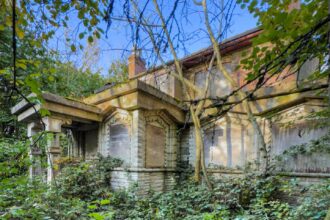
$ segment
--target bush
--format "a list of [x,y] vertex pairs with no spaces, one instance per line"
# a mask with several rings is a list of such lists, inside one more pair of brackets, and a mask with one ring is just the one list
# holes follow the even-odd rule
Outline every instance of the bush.
[[119,160],[111,157],[102,157],[100,156],[97,161],[83,162],[76,164],[72,164],[65,167],[61,171],[60,175],[56,179],[56,183],[60,194],[66,198],[79,198],[85,200],[94,200],[92,199],[107,197],[109,192],[111,176],[111,170],[115,167],[119,166],[123,163]]
[[320,219],[324,218],[329,207],[329,192],[330,186],[329,182],[313,187],[307,192],[299,194],[300,198],[297,204],[290,204],[282,195],[299,192],[302,188],[298,187],[294,181],[285,181],[278,177],[272,176],[264,178],[250,173],[242,178],[224,178],[218,181],[214,182],[214,189],[211,193],[206,187],[189,182],[181,183],[177,188],[166,193],[154,193],[142,198],[135,195],[134,189],[126,191],[115,192],[107,199],[94,201],[88,206],[90,212],[89,216],[95,219],[206,219],[208,220],[215,219],[294,219],[298,220],[303,219]]
[[[3,142],[0,149],[4,153],[0,155],[0,165],[7,168],[1,171],[0,190],[0,219],[90,219],[87,215],[87,205],[86,200],[90,201],[97,198],[107,197],[112,194],[109,189],[111,176],[110,171],[113,167],[121,165],[121,161],[117,159],[100,157],[98,161],[81,163],[73,163],[69,166],[65,167],[54,183],[50,186],[38,179],[31,180],[28,178],[27,171],[29,165],[29,161],[27,151],[28,147],[25,142],[10,142],[12,140],[7,140],[7,142]],[[3,144],[9,142],[9,144]]]
[[10,138],[1,138],[0,136],[0,180],[3,180],[10,177],[22,175],[26,175],[30,162],[28,155],[29,143],[25,141],[20,141]]
[[32,181],[25,177],[21,177],[19,178],[13,178],[11,183],[6,184],[0,191],[0,218],[3,219],[74,219],[87,217],[85,206],[85,203],[77,198],[68,199],[63,197],[57,193],[56,189],[50,187],[46,184],[38,180]]

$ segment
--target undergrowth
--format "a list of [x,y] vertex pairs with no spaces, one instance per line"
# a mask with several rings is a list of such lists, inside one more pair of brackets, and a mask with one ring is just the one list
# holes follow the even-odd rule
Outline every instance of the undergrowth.
[[149,196],[138,196],[138,187],[133,186],[129,189],[115,192],[110,190],[111,172],[113,168],[121,165],[121,161],[117,159],[100,157],[98,160],[80,163],[68,163],[63,169],[52,185],[47,185],[40,179],[30,180],[27,175],[29,163],[26,143],[22,141],[6,140],[1,140],[0,151],[0,165],[1,169],[0,190],[0,219],[95,219],[99,220],[106,219],[203,219],[207,220],[224,219],[324,219],[330,206],[330,181],[315,184],[311,187],[305,187],[293,179],[284,179],[278,176],[260,176],[255,173],[249,173],[239,177],[223,177],[219,180],[213,180],[213,191],[209,192],[204,185],[197,185],[187,180],[181,182],[175,188],[163,193],[150,192]]

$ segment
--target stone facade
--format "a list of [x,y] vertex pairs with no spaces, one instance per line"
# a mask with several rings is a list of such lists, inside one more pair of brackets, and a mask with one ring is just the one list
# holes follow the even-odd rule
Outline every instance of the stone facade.
[[[70,154],[89,160],[95,159],[98,154],[123,159],[123,166],[112,171],[111,187],[116,190],[136,186],[143,195],[150,190],[165,191],[172,188],[181,174],[180,168],[194,167],[195,155],[194,129],[185,104],[184,92],[189,92],[196,99],[200,98],[195,91],[182,91],[181,83],[170,73],[161,68],[156,68],[151,71],[141,73],[143,62],[135,53],[129,59],[130,82],[113,86],[106,86],[94,94],[80,101],[75,101],[47,93],[43,94],[45,100],[44,104],[34,106],[38,109],[46,107],[51,113],[50,117],[44,119],[46,123],[46,130],[56,135],[64,128],[71,130],[74,146]],[[288,71],[284,70],[277,80],[271,80],[255,93],[256,100],[249,102],[265,137],[271,155],[276,156],[292,145],[306,142],[326,134],[327,130],[314,127],[315,121],[299,118],[326,107],[325,103],[314,94],[313,88],[306,88],[303,92],[297,90],[294,75],[285,76]],[[243,175],[242,169],[253,162],[264,163],[253,129],[241,104],[237,104],[222,117],[210,120],[202,124],[205,149],[205,160],[211,174],[217,178],[229,175]],[[288,161],[285,170],[287,176],[296,176],[311,182],[316,179],[330,177],[330,155],[325,154],[298,158]],[[225,67],[230,71],[239,85],[243,85],[247,72],[243,69],[237,68],[243,53],[250,51],[250,39],[258,34],[258,29],[229,40],[221,46],[224,60]],[[186,80],[197,87],[202,88],[205,84],[210,48],[182,59]],[[211,85],[207,95],[214,99],[228,94],[233,90],[220,71],[213,69],[211,73]],[[28,130],[29,137],[40,128],[36,124],[37,119],[29,104],[23,101],[12,108],[12,112],[17,115],[19,120],[29,123]],[[58,143],[54,141],[49,146],[51,158],[59,157]],[[217,109],[208,108],[202,115],[202,119],[214,114]],[[30,167],[31,176],[40,173],[37,163]],[[55,174],[50,167],[47,174],[49,182]],[[253,84],[243,88],[246,90],[253,89]],[[227,101],[234,102],[238,99],[234,96]],[[204,105],[213,104],[209,99]],[[309,76],[305,70],[304,76]]]

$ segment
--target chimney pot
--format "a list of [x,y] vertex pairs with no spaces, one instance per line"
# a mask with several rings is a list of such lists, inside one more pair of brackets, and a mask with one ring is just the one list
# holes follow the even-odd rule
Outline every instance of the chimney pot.
[[135,46],[132,53],[129,57],[128,60],[128,71],[129,79],[131,79],[135,77],[136,75],[145,71],[146,71],[145,63],[141,57],[140,56],[140,50],[137,50]]

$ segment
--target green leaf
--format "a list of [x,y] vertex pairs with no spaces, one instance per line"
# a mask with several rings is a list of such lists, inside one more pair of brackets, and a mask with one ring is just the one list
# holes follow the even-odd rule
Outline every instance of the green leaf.
[[42,108],[39,110],[39,112],[42,117],[47,116],[51,115],[50,114],[49,110]]
[[74,44],[71,45],[71,50],[72,52],[76,52],[76,48]]
[[98,208],[97,207],[96,205],[89,205],[88,208],[89,209],[93,210]]
[[55,78],[54,77],[50,75],[48,78],[49,81],[52,82],[53,82]]
[[246,80],[249,81],[251,81],[255,79],[255,75],[251,73],[247,74]]
[[91,36],[88,37],[88,42],[91,43],[93,42],[93,37]]
[[32,79],[29,77],[28,76],[25,80],[26,85],[29,87],[30,87],[31,91],[32,92],[38,95],[39,94],[41,93],[40,90],[38,83],[36,80]]
[[51,74],[55,74],[56,72],[56,68],[50,68],[49,71]]
[[68,5],[70,4],[63,4],[61,7],[61,12],[65,12],[68,11],[70,6]]
[[84,12],[85,11],[81,10],[78,12],[78,17],[79,19],[83,19],[84,17]]
[[90,212],[89,217],[91,217],[96,220],[104,220],[105,218],[105,217],[98,213],[91,213]]
[[99,32],[98,31],[94,31],[96,32],[94,33],[97,38],[100,39],[100,37],[101,37]]
[[110,200],[108,199],[103,199],[105,200],[101,200],[100,203],[102,205],[106,205],[110,204]]
[[79,35],[79,39],[85,38],[84,37],[84,33],[80,33]]
[[0,72],[0,74],[5,74],[6,72],[6,70],[5,69],[1,69]]
[[22,69],[25,70],[27,69],[27,67],[24,63],[18,62],[16,64],[17,67]]

